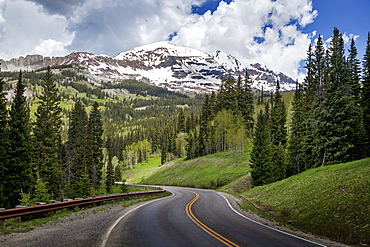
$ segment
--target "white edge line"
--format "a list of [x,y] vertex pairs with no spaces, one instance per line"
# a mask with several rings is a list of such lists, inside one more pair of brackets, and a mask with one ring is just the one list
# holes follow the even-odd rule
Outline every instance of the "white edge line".
[[303,240],[307,242],[315,244],[320,246],[327,247],[326,245],[323,245],[306,239],[289,233],[285,232],[275,228],[271,227],[267,225],[265,225],[250,218],[240,213],[236,210],[235,210],[227,199],[227,198],[222,195],[223,194],[217,193],[224,198],[229,206],[234,212],[243,217],[251,221],[260,225],[276,231],[287,235],[290,236],[295,237],[295,238]]
[[172,195],[168,197],[158,198],[160,199],[151,200],[145,203],[130,210],[116,220],[108,229],[104,235],[103,238],[102,242],[101,247],[105,247],[109,237],[112,231],[121,220],[130,213],[137,209],[138,209],[150,203],[164,199],[174,196],[175,194],[176,193],[172,192],[171,191]]

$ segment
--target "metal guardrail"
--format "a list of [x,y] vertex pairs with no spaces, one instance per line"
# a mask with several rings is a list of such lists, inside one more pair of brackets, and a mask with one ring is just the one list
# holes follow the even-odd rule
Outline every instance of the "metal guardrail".
[[126,198],[140,196],[144,196],[163,193],[167,190],[157,190],[155,191],[135,192],[127,193],[123,194],[109,195],[98,197],[89,198],[72,200],[68,201],[32,206],[17,208],[2,210],[0,210],[0,217],[1,225],[4,225],[4,220],[6,219],[23,216],[39,213],[52,211],[57,210],[74,207],[92,204],[101,202]]

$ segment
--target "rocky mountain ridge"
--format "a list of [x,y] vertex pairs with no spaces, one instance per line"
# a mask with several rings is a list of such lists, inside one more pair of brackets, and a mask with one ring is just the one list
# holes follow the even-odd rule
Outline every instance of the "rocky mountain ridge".
[[276,79],[280,81],[281,89],[285,91],[295,90],[295,81],[291,78],[281,73],[277,73],[259,64],[254,64],[244,69],[238,59],[231,55],[218,50],[210,54],[204,52],[196,49],[184,47],[172,44],[168,42],[159,42],[152,44],[138,47],[126,52],[122,52],[113,58],[105,55],[96,55],[91,53],[75,51],[64,57],[44,57],[40,55],[28,55],[25,57],[14,58],[8,61],[0,60],[2,71],[32,70],[36,70],[47,66],[68,65],[75,67],[79,72],[89,78],[91,83],[98,84],[102,81],[116,83],[120,80],[129,79],[137,79],[152,84],[172,90],[184,92],[196,92],[198,93],[216,91],[220,88],[222,77],[235,77],[242,75],[247,71],[253,81],[253,88],[258,89],[264,89],[265,91],[274,90],[276,83]]

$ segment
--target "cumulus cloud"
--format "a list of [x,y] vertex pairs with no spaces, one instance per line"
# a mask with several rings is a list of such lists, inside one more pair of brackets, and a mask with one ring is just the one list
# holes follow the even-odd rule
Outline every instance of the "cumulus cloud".
[[[318,12],[313,10],[311,1],[305,0],[278,0],[274,1],[268,0],[236,0],[228,4],[222,1],[217,10],[212,14],[209,12],[204,15],[199,17],[195,23],[189,23],[180,29],[173,41],[179,44],[195,47],[209,52],[215,49],[220,49],[233,55],[240,59],[246,65],[252,63],[259,62],[266,65],[274,70],[281,71],[294,78],[300,77],[298,70],[300,62],[306,58],[306,51],[311,39],[312,35],[303,33],[301,29],[310,23],[312,23]],[[194,39],[194,32],[200,38]]]
[[[31,2],[20,1],[7,1],[6,6],[6,10],[3,15],[5,22],[6,31],[3,38],[0,42],[0,58],[5,59],[9,59],[15,57],[24,56],[32,53],[33,50],[44,42],[50,39],[60,42],[67,45],[71,42],[74,34],[67,31],[66,29],[67,21],[65,17],[60,15],[50,15],[43,12],[41,6]],[[45,47],[45,42],[43,46]]]
[[70,31],[74,31],[76,35],[70,46],[71,49],[78,50],[87,50],[92,49],[96,52],[101,53],[106,53],[112,56],[122,51],[129,50],[136,46],[142,45],[159,41],[166,40],[170,34],[179,29],[183,24],[192,20],[191,6],[195,1],[187,0],[182,1],[164,0],[121,1],[107,0],[89,0],[75,10],[68,27]]
[[62,56],[69,52],[65,49],[65,44],[62,42],[51,39],[47,39],[47,40],[40,41],[42,42],[34,48],[31,53],[34,54],[41,54],[44,56]]

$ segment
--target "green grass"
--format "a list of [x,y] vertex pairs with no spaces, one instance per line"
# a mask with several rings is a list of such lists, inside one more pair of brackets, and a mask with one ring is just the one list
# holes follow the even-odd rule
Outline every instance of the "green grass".
[[134,166],[134,169],[127,169],[123,171],[123,178],[125,178],[127,182],[133,184],[137,184],[141,183],[141,181],[155,172],[157,167],[161,166],[161,160],[160,156],[155,158],[151,158],[147,161],[142,163],[138,163],[138,164]]
[[249,152],[245,152],[244,154],[238,155],[226,151],[219,153],[205,156],[190,160],[178,159],[168,163],[166,165],[158,167],[154,173],[140,181],[140,183],[149,184],[169,185],[174,186],[182,186],[200,188],[209,188],[214,189],[229,185],[240,179],[249,173],[249,167],[248,163],[249,159]]
[[265,211],[269,211],[273,215],[301,229],[317,234],[329,237],[335,240],[349,244],[370,244],[370,159],[364,159],[358,161],[342,164],[311,169],[303,173],[275,183],[254,188],[242,194],[252,200],[257,207]]

